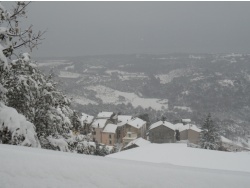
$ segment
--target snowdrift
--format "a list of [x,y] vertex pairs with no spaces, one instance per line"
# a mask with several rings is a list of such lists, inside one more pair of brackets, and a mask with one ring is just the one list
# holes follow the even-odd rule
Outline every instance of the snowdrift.
[[248,187],[250,184],[250,173],[246,172],[240,172],[217,170],[213,170],[178,166],[166,164],[160,164],[123,160],[111,158],[90,156],[32,148],[0,144],[0,177],[1,187],[7,188],[20,187],[34,187],[38,188],[51,187],[62,187],[111,188],[138,188],[144,187],[151,188],[160,187],[183,188],[205,188],[218,187],[223,188]]
[[161,163],[177,165],[184,166],[204,168],[225,170],[240,171],[250,172],[250,152],[236,152],[238,153],[230,152],[226,152],[210,150],[195,148],[187,147],[187,145],[182,143],[175,143],[171,144],[169,143],[167,144],[149,144],[145,146],[132,149],[109,155],[106,157],[121,159],[140,161],[150,162],[155,163]]

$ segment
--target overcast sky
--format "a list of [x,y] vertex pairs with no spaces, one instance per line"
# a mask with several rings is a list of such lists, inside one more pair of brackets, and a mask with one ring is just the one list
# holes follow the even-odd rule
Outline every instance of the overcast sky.
[[101,54],[137,53],[170,53],[174,52],[195,53],[249,53],[250,45],[250,2],[33,2],[28,9],[28,18],[27,22],[33,24],[35,28],[43,30],[48,30],[45,36],[46,39],[33,56],[48,57],[56,57]]

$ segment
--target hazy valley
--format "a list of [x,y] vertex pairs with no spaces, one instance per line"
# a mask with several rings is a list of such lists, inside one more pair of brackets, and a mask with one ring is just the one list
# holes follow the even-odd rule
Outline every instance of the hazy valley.
[[140,55],[111,55],[64,58],[38,59],[38,67],[47,73],[53,72],[57,81],[60,83],[60,88],[73,98],[73,108],[82,112],[94,115],[101,111],[111,111],[122,114],[129,114],[133,115],[148,114],[150,122],[154,122],[164,117],[169,121],[173,122],[177,122],[182,118],[189,118],[198,125],[202,124],[207,113],[212,113],[221,129],[221,133],[227,137],[235,140],[239,137],[243,138],[249,134],[250,90],[250,54],[167,54],[155,55],[144,54]]

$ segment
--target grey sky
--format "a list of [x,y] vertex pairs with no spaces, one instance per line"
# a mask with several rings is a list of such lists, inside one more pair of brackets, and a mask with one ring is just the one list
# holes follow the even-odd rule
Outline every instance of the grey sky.
[[32,23],[36,29],[49,29],[45,36],[46,39],[33,56],[68,56],[98,54],[137,53],[165,53],[180,52],[203,53],[230,53],[232,52],[249,53],[250,45],[250,2],[33,2],[28,9],[28,22]]

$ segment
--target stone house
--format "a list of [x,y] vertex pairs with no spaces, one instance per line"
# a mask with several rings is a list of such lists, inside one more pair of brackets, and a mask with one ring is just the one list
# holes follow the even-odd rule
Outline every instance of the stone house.
[[122,138],[123,146],[127,145],[129,140],[132,141],[132,140],[140,137],[145,138],[146,138],[146,121],[145,121],[141,119],[136,117],[128,121],[123,127],[121,135],[125,135],[126,136]]
[[113,124],[107,124],[102,132],[101,143],[106,144],[104,145],[114,146],[114,145],[117,141],[117,135],[116,133],[117,129],[117,125]]
[[92,132],[92,138],[94,142],[96,142],[101,143],[102,139],[102,132],[107,124],[110,123],[112,123],[107,119],[97,119],[91,124]]
[[137,139],[137,133],[133,132],[127,132],[125,136],[124,138],[123,136],[122,143],[123,147],[125,147],[127,145],[129,145],[127,144],[136,139]]
[[175,127],[172,123],[165,121],[159,121],[153,124],[149,127],[149,141],[153,143],[174,143],[176,142]]
[[192,143],[198,145],[200,140],[201,132],[202,130],[195,125],[191,124],[184,124],[186,125],[181,124],[177,124],[175,125],[177,130],[179,130],[180,136],[180,140],[186,140],[190,143]]
[[117,125],[118,126],[117,129],[117,142],[120,143],[122,142],[122,138],[126,136],[125,129],[125,124],[129,122],[132,118],[132,116],[124,115],[118,115],[117,120],[118,120]]

